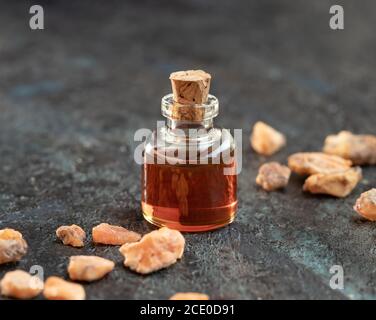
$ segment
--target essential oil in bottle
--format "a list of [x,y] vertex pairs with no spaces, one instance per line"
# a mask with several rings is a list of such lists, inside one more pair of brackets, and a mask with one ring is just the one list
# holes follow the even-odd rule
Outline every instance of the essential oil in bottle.
[[149,136],[145,144],[143,169],[142,174],[142,208],[145,219],[153,224],[183,231],[192,232],[206,231],[222,227],[230,223],[234,220],[237,208],[237,184],[235,146],[233,138],[228,130],[217,128],[213,126],[213,118],[218,115],[218,99],[209,93],[211,75],[201,70],[191,70],[171,73],[172,93],[162,97],[162,114],[168,119],[165,126],[160,127]]

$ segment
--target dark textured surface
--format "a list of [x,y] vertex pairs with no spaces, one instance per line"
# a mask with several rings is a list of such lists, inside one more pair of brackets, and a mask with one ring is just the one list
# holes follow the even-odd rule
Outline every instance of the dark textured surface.
[[[77,254],[96,254],[117,261],[116,269],[103,280],[86,286],[89,299],[165,299],[177,291],[201,291],[217,299],[317,298],[376,298],[376,253],[375,224],[363,221],[351,209],[359,193],[375,185],[376,168],[364,168],[364,180],[349,197],[343,200],[302,194],[302,179],[294,176],[286,191],[268,194],[256,187],[254,181],[259,165],[267,160],[250,151],[248,140],[251,124],[258,120],[264,120],[284,132],[288,138],[288,147],[271,159],[285,162],[288,155],[297,151],[319,150],[326,135],[343,129],[376,134],[375,85],[376,48],[374,35],[376,2],[372,1],[341,1],[345,8],[345,31],[331,31],[328,26],[330,1],[176,1],[75,1],[45,2],[45,31],[29,31],[28,26],[28,2],[0,1],[0,227],[14,227],[22,232],[30,245],[29,253],[20,263],[0,266],[0,276],[15,268],[28,269],[35,264],[43,265],[46,275],[66,276],[67,257]],[[237,220],[230,226],[214,232],[186,235],[187,247],[183,260],[170,268],[148,276],[140,276],[122,268],[122,258],[116,247],[95,247],[89,243],[83,250],[64,246],[55,239],[54,230],[62,224],[77,223],[89,232],[93,225],[106,221],[145,233],[154,229],[142,219],[140,209],[140,168],[133,162],[133,134],[139,127],[153,128],[160,117],[160,98],[170,90],[168,76],[171,71],[201,67],[213,75],[213,93],[220,99],[221,109],[217,123],[223,127],[244,129],[243,169],[239,178],[239,208]],[[345,272],[345,290],[340,292],[329,289],[329,268],[335,264],[343,265]]]

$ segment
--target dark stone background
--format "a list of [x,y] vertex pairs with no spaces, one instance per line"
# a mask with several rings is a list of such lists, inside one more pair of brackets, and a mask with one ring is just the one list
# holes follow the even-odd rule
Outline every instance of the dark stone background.
[[[364,221],[353,212],[352,207],[359,194],[375,185],[376,168],[364,168],[364,180],[349,197],[344,200],[303,194],[301,190],[303,179],[294,176],[286,191],[268,194],[257,187],[254,182],[258,167],[267,160],[251,151],[248,140],[251,126],[256,120],[265,120],[288,136],[288,147],[270,159],[285,162],[288,155],[298,151],[320,150],[325,136],[343,129],[376,134],[375,121],[376,82],[375,1],[232,1],[176,0],[164,1],[36,1],[45,8],[45,31],[31,31],[28,26],[30,1],[0,1],[0,228],[11,227],[21,230],[31,247],[27,255],[20,263],[0,266],[0,276],[15,268],[28,269],[35,264],[43,265],[46,275],[66,276],[68,256],[78,254],[95,254],[117,261],[116,269],[103,280],[86,286],[89,299],[165,299],[177,291],[200,291],[219,299],[376,298],[376,251],[375,224]],[[243,168],[239,178],[239,209],[236,221],[230,226],[214,232],[186,235],[187,247],[182,261],[167,269],[148,276],[137,275],[122,267],[122,258],[116,247],[96,247],[89,243],[82,250],[64,246],[55,239],[54,230],[62,224],[79,223],[88,233],[93,225],[105,221],[145,233],[153,229],[140,215],[140,169],[133,160],[133,133],[140,128],[153,128],[160,116],[160,98],[170,91],[168,76],[171,71],[201,67],[213,75],[212,93],[220,99],[220,115],[216,122],[223,127],[244,129]],[[345,9],[345,31],[329,30],[329,6],[335,3],[343,4]],[[345,291],[332,291],[329,286],[329,267],[340,263],[345,269]]]

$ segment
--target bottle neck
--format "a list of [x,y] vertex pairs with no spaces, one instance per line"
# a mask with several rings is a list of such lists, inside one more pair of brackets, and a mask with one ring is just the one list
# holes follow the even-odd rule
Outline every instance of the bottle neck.
[[207,119],[200,121],[195,121],[179,120],[168,118],[167,119],[167,124],[166,122],[167,127],[169,130],[180,129],[184,130],[195,129],[204,129],[209,130],[214,127],[213,126],[213,118]]
[[212,95],[208,95],[207,103],[191,105],[184,105],[174,102],[172,93],[162,97],[161,108],[162,114],[167,120],[167,129],[169,132],[178,131],[177,129],[181,129],[185,131],[192,129],[204,130],[209,131],[213,126],[213,120],[218,114],[218,99]]

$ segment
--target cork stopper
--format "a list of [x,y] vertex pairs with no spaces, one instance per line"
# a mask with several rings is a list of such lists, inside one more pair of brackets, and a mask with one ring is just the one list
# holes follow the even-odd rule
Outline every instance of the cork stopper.
[[172,73],[170,76],[172,87],[174,104],[172,107],[172,116],[174,119],[181,120],[200,121],[204,118],[205,107],[201,105],[207,103],[210,86],[211,75],[201,70],[189,70],[185,71],[180,71]]
[[210,87],[211,75],[201,70],[190,70],[186,71],[180,71],[171,73],[170,77],[174,99],[177,102],[181,104],[199,104],[206,103]]

